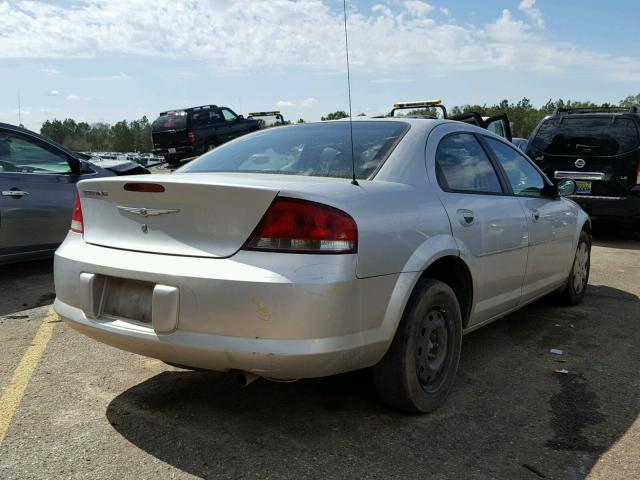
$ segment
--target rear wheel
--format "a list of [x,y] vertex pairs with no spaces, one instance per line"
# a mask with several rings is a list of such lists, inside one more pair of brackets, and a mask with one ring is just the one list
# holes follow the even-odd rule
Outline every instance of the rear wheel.
[[373,367],[374,380],[381,399],[390,406],[409,412],[425,413],[435,410],[443,404],[453,384],[460,358],[462,329],[461,314],[457,299],[452,289],[441,281],[426,279],[419,282],[404,313],[391,346],[379,364]]
[[560,295],[561,300],[566,304],[571,305],[576,305],[582,302],[587,288],[590,269],[590,257],[591,243],[588,234],[582,230],[579,240],[570,274],[566,284]]

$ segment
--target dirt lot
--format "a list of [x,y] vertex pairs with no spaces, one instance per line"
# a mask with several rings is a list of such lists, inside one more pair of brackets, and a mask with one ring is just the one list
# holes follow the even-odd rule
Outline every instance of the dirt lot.
[[[640,242],[618,239],[595,241],[591,280],[584,305],[565,309],[546,299],[463,338],[462,368],[446,407],[428,416],[410,416],[390,411],[379,403],[364,372],[284,385],[260,380],[241,390],[230,377],[211,373],[185,371],[108,347],[77,334],[48,312],[53,296],[51,260],[2,268],[0,275],[0,387],[4,399],[20,381],[27,387],[18,403],[0,405],[0,475],[1,479],[88,478],[482,478],[517,479],[640,478]],[[563,349],[563,356],[551,355],[550,348]],[[25,378],[25,367],[33,369],[33,377]],[[553,373],[556,368],[568,369],[568,374]],[[3,440],[2,422],[8,427]]]

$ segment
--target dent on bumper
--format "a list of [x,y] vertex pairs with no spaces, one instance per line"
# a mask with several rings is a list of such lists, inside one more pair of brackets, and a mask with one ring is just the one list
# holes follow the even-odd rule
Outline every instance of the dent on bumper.
[[[54,268],[57,298],[53,308],[72,327],[97,340],[125,350],[182,365],[222,371],[235,369],[280,379],[303,378],[329,375],[373,365],[381,358],[392,338],[404,304],[394,293],[400,284],[403,291],[410,286],[410,279],[404,275],[391,275],[366,279],[355,279],[355,257],[318,256],[312,259],[290,254],[277,263],[277,269],[267,264],[270,255],[262,255],[258,252],[242,252],[229,259],[199,259],[117,250],[86,244],[79,235],[70,234],[56,254]],[[161,333],[149,325],[92,314],[82,303],[81,275],[86,273],[147,281],[177,287],[180,292],[178,327],[172,333]]]

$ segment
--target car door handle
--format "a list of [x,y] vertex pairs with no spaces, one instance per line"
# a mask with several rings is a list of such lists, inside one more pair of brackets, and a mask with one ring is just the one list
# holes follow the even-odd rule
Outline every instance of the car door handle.
[[1,192],[3,197],[4,196],[20,197],[24,196],[29,195],[29,192],[24,191],[20,190],[6,190]]
[[458,219],[462,226],[471,226],[474,222],[475,217],[473,211],[465,209],[460,209],[458,210],[457,211]]
[[532,219],[534,222],[538,222],[540,217],[540,214],[538,210],[536,209],[530,209],[531,213]]

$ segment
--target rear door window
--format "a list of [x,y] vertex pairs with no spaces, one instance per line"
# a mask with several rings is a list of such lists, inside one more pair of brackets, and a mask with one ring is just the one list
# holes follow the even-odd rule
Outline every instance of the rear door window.
[[465,193],[490,193],[495,194],[504,193],[493,165],[473,134],[460,133],[447,136],[439,144],[436,155],[436,162],[439,184],[446,191],[453,191]]
[[609,156],[621,154],[637,149],[640,145],[640,139],[636,125],[632,119],[616,116],[563,116],[546,120],[539,128],[530,146],[538,151],[553,155],[582,155]]

